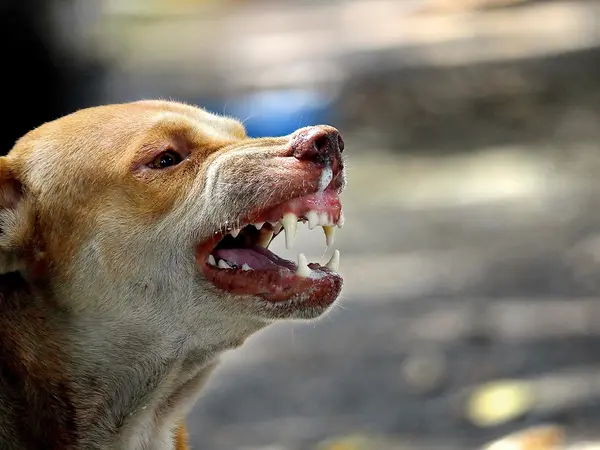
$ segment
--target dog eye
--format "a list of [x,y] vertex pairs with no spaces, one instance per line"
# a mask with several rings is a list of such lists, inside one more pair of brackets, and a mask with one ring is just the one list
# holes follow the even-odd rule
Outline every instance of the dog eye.
[[162,153],[155,158],[148,166],[154,169],[164,169],[178,164],[183,160],[180,154],[172,150],[169,150]]

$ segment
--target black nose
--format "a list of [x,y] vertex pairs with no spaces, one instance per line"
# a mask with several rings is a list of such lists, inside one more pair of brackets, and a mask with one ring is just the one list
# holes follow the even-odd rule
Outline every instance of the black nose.
[[314,126],[302,129],[298,131],[292,136],[291,145],[293,156],[300,160],[312,161],[324,164],[330,163],[339,158],[344,149],[344,142],[338,130],[330,126]]

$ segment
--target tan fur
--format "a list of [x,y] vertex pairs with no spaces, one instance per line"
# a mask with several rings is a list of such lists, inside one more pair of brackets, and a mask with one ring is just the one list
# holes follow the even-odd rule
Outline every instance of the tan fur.
[[[0,447],[7,450],[40,448],[65,449],[187,449],[184,427],[180,425],[221,351],[239,346],[248,336],[277,318],[314,318],[324,312],[322,308],[291,308],[291,304],[273,305],[257,297],[226,294],[199,276],[194,257],[194,247],[226,224],[240,220],[242,213],[295,196],[306,183],[318,183],[318,175],[290,156],[290,137],[249,139],[240,123],[184,104],[160,101],[146,101],[86,109],[43,125],[21,138],[7,156],[0,158]],[[169,147],[187,157],[180,165],[161,171],[146,170],[145,164]]]
[[178,427],[175,438],[175,450],[188,450],[189,448],[187,442],[188,437],[187,436],[187,432],[185,428],[186,427],[182,425]]

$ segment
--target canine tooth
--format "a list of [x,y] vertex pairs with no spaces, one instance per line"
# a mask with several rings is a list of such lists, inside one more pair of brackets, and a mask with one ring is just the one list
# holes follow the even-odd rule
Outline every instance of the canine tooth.
[[340,254],[339,250],[335,250],[330,260],[326,265],[327,268],[335,272],[337,272],[339,268]]
[[237,237],[240,231],[240,229],[233,229],[229,234],[235,238]]
[[258,241],[258,245],[262,247],[267,248],[273,237],[274,233],[273,231],[269,230],[264,230],[266,231],[261,231],[261,234]]
[[224,260],[219,260],[218,263],[218,267],[222,269],[231,269],[231,266]]
[[211,253],[208,258],[208,263],[213,266],[216,266],[217,264],[215,259],[213,255]]
[[308,226],[311,230],[315,228],[315,226],[319,225],[319,216],[317,212],[311,210],[307,212],[305,216],[308,221]]
[[256,228],[256,229],[260,230],[263,226],[266,223],[264,222],[258,222],[253,224]]
[[294,242],[297,229],[297,225],[298,217],[293,213],[286,213],[282,220],[282,224],[285,231],[286,248],[289,249],[293,247]]
[[295,275],[305,278],[309,277],[311,270],[308,266],[308,263],[306,258],[304,254],[299,252],[298,257],[298,266]]
[[337,225],[339,227],[337,228],[342,228],[344,224],[344,216],[342,212],[340,212],[340,214]]
[[247,271],[249,271],[254,270],[246,263],[245,262],[242,266],[242,270]]
[[323,225],[322,227],[325,234],[327,247],[329,247],[333,245],[335,237],[335,228],[332,226],[327,225]]

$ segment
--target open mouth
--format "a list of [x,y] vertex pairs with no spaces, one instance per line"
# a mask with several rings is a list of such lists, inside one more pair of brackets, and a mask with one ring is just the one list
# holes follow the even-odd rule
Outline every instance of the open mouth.
[[236,294],[257,295],[271,302],[278,302],[294,299],[320,306],[327,306],[337,298],[342,286],[342,279],[337,272],[340,255],[336,249],[327,264],[309,263],[303,253],[299,253],[297,262],[284,259],[272,252],[269,247],[274,238],[281,233],[285,233],[285,242],[288,249],[292,248],[294,244],[298,223],[304,223],[311,229],[322,228],[327,246],[331,247],[334,243],[335,229],[343,226],[343,217],[338,192],[329,188],[323,192],[319,192],[297,198],[253,215],[251,222],[243,223],[241,227],[228,229],[207,242],[198,246],[196,250],[197,263],[207,278],[220,289]]

